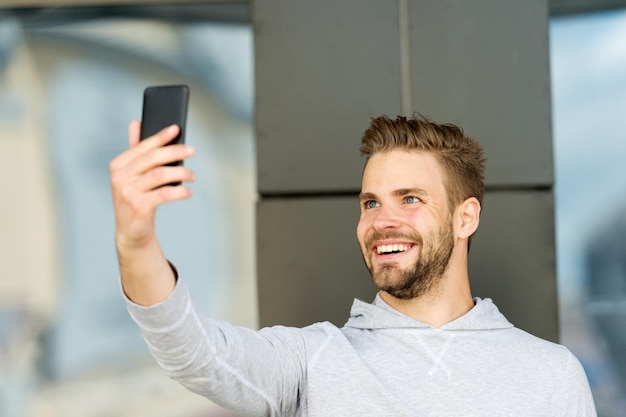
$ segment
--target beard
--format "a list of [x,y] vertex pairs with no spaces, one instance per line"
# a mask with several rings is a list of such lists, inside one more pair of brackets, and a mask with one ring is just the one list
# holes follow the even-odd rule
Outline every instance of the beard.
[[376,267],[366,260],[366,253],[364,250],[363,256],[367,267],[377,288],[388,293],[396,298],[405,300],[417,298],[428,292],[441,281],[450,261],[454,246],[454,239],[452,222],[449,218],[443,226],[430,233],[425,240],[417,233],[409,235],[375,233],[367,239],[366,248],[372,248],[373,242],[383,239],[400,239],[404,238],[416,243],[419,248],[418,259],[414,264],[406,268],[401,268],[397,265],[389,264]]

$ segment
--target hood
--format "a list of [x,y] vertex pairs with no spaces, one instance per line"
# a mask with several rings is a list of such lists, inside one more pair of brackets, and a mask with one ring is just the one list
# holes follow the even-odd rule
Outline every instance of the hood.
[[[396,310],[385,302],[378,294],[372,304],[355,299],[351,309],[351,316],[345,326],[360,329],[367,329],[371,330],[378,329],[403,328],[434,328],[433,326],[416,320]],[[444,325],[439,329],[446,330],[484,330],[505,329],[514,327],[499,311],[491,299],[474,298],[475,306],[464,315]]]

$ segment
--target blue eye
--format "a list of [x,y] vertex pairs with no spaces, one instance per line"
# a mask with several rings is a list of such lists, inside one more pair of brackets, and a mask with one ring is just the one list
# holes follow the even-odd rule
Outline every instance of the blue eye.
[[378,204],[377,202],[373,200],[368,200],[370,201],[366,201],[365,206],[365,207],[369,209],[374,208],[378,206]]
[[412,196],[408,196],[410,197],[406,197],[406,203],[411,204],[418,203],[420,201],[419,198]]

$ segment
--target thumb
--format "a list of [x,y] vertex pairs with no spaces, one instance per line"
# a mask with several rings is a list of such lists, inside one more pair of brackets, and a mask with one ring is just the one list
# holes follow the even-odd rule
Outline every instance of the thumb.
[[140,139],[140,136],[141,122],[137,120],[134,120],[130,122],[128,129],[128,133],[129,147],[132,147],[139,143]]

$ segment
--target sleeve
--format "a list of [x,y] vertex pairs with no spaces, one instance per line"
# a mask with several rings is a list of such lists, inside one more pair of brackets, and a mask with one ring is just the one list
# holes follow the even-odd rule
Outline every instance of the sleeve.
[[307,350],[311,348],[311,340],[304,336],[304,330],[281,327],[274,327],[257,331],[206,318],[193,307],[187,286],[179,279],[174,290],[167,299],[156,305],[145,307],[135,304],[127,298],[127,307],[132,318],[138,325],[150,351],[166,374],[190,390],[208,398],[223,407],[249,416],[268,416],[295,415],[300,403],[305,379]]
[[558,415],[565,417],[597,417],[595,404],[586,374],[579,360],[569,351],[569,356],[562,386],[561,397]]

